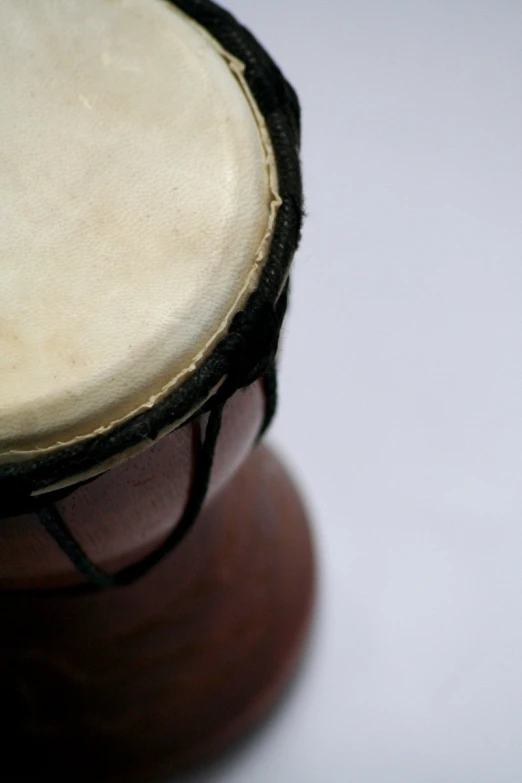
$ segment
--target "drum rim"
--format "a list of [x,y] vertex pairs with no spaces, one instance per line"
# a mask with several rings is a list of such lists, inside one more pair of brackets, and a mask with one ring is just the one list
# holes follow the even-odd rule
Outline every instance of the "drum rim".
[[166,0],[204,28],[225,50],[245,65],[244,76],[268,129],[276,161],[282,203],[275,221],[270,250],[257,287],[250,296],[244,308],[235,315],[228,332],[194,373],[152,408],[115,426],[112,430],[25,461],[0,465],[0,493],[9,498],[11,504],[18,497],[23,505],[31,495],[82,474],[146,443],[151,443],[167,431],[175,429],[212,408],[264,375],[273,360],[286,307],[286,292],[291,262],[300,240],[303,212],[302,180],[300,162],[300,108],[296,94],[271,57],[251,33],[228,12],[210,0]]

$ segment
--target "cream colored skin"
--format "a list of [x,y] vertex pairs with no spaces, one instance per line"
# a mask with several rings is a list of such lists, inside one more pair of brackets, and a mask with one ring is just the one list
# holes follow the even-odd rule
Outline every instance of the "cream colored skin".
[[267,254],[279,200],[275,165],[267,131],[243,78],[241,64],[225,53],[208,34],[163,0],[2,0],[0,7],[0,353],[0,462],[22,461],[102,432],[152,406],[185,379],[212,350],[256,285]]

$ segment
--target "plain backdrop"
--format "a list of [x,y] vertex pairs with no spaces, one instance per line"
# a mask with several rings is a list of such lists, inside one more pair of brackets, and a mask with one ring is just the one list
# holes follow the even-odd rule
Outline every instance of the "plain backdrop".
[[303,104],[304,162],[308,218],[296,264],[282,360],[280,411],[271,436],[305,490],[313,519],[321,570],[321,596],[307,663],[285,706],[255,739],[227,761],[190,779],[198,783],[521,783],[522,771],[522,3],[511,0],[228,0],[228,6],[265,44],[297,88]]

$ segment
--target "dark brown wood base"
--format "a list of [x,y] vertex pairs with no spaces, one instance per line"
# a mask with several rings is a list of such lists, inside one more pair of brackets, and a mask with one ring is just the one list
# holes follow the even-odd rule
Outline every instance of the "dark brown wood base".
[[62,783],[155,783],[178,771],[218,755],[263,717],[274,704],[295,669],[305,642],[314,596],[314,564],[309,528],[299,497],[281,464],[265,447],[258,448],[203,513],[191,535],[172,555],[140,582],[128,588],[82,596],[0,595],[0,779],[12,781],[47,779]]

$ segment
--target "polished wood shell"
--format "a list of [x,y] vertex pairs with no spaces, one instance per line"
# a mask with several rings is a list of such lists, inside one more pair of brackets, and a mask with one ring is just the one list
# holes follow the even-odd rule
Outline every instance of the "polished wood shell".
[[[209,498],[196,526],[179,547],[149,574],[132,586],[85,595],[10,592],[12,587],[56,587],[79,579],[64,556],[39,528],[32,515],[0,521],[0,575],[4,590],[0,592],[0,743],[4,768],[1,779],[24,781],[44,777],[65,783],[152,783],[219,753],[263,716],[284,688],[301,655],[313,604],[314,566],[309,527],[297,492],[278,460],[264,447],[257,447],[249,457],[263,414],[263,396],[259,383],[228,403]],[[81,489],[59,504],[63,515],[92,557],[106,568],[118,568],[144,555],[159,543],[182,512],[194,470],[192,442],[197,424],[188,426],[162,440],[146,452]]]

